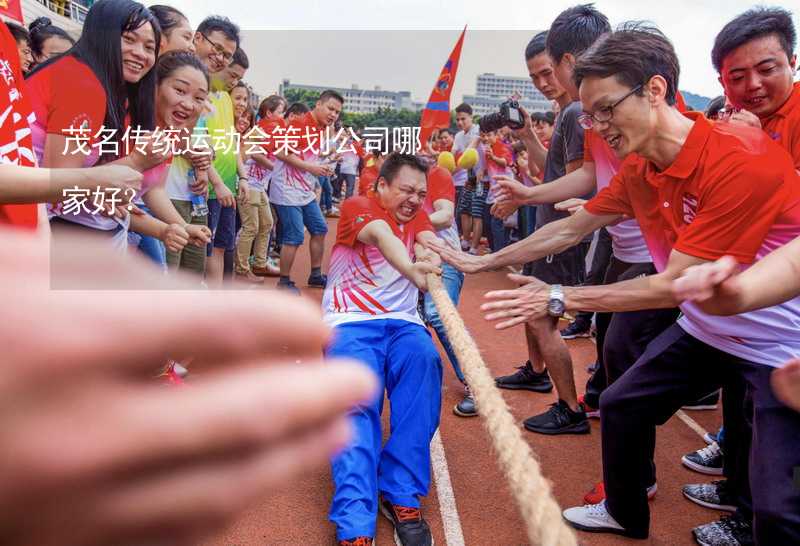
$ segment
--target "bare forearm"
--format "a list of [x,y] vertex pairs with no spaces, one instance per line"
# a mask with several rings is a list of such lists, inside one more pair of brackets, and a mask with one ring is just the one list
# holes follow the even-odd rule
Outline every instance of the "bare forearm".
[[276,154],[276,157],[285,163],[295,168],[299,169],[303,171],[308,171],[310,166],[309,164],[301,159],[297,156],[292,154],[286,154],[282,153],[280,154]]
[[570,217],[546,225],[538,229],[528,237],[495,253],[487,255],[490,265],[489,269],[495,269],[510,265],[521,265],[553,254],[557,254],[579,243],[585,234],[568,228]]
[[85,169],[52,169],[28,167],[13,165],[1,165],[0,170],[0,204],[54,203],[66,199],[63,190],[76,187],[93,190],[96,188],[89,188],[92,182]]
[[405,277],[411,279],[412,277],[411,272],[413,268],[413,264],[408,255],[405,245],[397,237],[391,236],[384,236],[379,238],[376,245],[386,260],[393,267]]
[[167,224],[149,215],[131,215],[130,230],[143,235],[155,237],[160,239],[162,237]]
[[659,274],[650,276],[642,277],[607,285],[576,287],[564,287],[565,304],[568,311],[612,312],[621,312],[648,309],[673,308],[677,306],[679,302],[675,299],[671,288],[673,279],[671,275]]
[[547,149],[543,146],[536,135],[531,130],[531,134],[522,139],[528,153],[529,161],[529,171],[535,176],[532,172],[530,165],[532,163],[542,172],[544,169],[547,153]]
[[163,188],[154,188],[144,195],[143,200],[156,218],[170,224],[184,224],[185,222],[173,205]]

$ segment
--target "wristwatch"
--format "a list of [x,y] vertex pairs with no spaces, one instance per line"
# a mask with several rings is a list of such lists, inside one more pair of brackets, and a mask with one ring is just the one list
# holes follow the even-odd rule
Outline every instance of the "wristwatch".
[[551,285],[549,298],[547,306],[548,313],[551,317],[562,318],[565,312],[565,308],[564,293],[561,284]]

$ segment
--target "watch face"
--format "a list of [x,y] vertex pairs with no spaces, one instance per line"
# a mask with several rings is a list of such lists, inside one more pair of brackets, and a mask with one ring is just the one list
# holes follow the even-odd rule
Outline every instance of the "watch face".
[[551,316],[562,317],[565,311],[565,306],[563,301],[555,299],[551,299],[548,303],[548,312]]

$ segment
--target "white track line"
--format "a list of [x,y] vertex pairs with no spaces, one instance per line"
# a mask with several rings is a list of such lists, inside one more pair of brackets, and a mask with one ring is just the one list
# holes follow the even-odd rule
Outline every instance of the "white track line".
[[434,481],[436,485],[440,511],[445,537],[445,546],[464,546],[465,544],[456,502],[444,449],[439,430],[437,430],[431,442],[430,449]]
[[699,424],[682,410],[678,410],[676,413],[677,417],[684,422],[687,426],[698,434],[703,439],[708,432]]

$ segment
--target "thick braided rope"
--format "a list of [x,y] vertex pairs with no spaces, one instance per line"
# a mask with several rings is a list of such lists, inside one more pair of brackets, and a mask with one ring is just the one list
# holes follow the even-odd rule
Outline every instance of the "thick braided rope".
[[528,537],[533,546],[577,546],[576,536],[563,520],[560,507],[553,497],[550,482],[543,477],[538,460],[527,442],[523,439],[520,428],[516,423],[481,356],[476,344],[466,329],[464,323],[445,290],[438,276],[431,274],[427,276],[428,287],[452,346],[456,354],[476,403],[479,412],[489,433],[502,470],[506,477],[526,525]]

